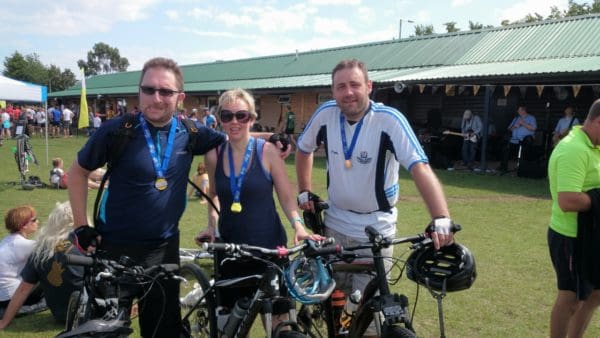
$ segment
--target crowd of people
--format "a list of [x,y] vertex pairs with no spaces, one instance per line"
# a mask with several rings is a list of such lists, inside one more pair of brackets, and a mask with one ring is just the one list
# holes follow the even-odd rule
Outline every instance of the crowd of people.
[[[134,136],[127,139],[115,137],[124,127],[124,117],[109,118],[91,134],[67,172],[70,205],[68,222],[62,219],[60,234],[46,240],[31,241],[27,238],[37,229],[37,214],[28,206],[6,220],[11,234],[0,243],[0,252],[18,244],[23,255],[0,255],[1,263],[11,268],[1,269],[0,288],[0,305],[7,309],[0,328],[6,326],[21,305],[34,301],[35,281],[44,295],[49,289],[32,271],[53,262],[56,244],[59,239],[70,249],[87,255],[101,249],[113,260],[124,254],[143,266],[179,262],[179,222],[193,190],[186,190],[188,175],[195,155],[204,155],[204,162],[199,164],[193,180],[208,200],[208,227],[199,231],[196,242],[217,240],[274,248],[288,244],[285,227],[275,207],[274,190],[294,235],[293,242],[324,239],[319,235],[306,232],[299,210],[315,210],[310,198],[313,188],[313,157],[316,150],[323,147],[327,155],[327,192],[329,207],[325,212],[326,235],[345,246],[366,242],[365,225],[371,225],[387,238],[396,236],[400,192],[398,175],[401,165],[409,172],[427,208],[431,221],[428,227],[436,249],[454,243],[453,222],[442,185],[430,165],[429,159],[405,116],[395,108],[370,100],[373,87],[365,63],[354,59],[340,61],[331,72],[333,100],[318,107],[295,143],[296,189],[290,183],[283,160],[292,151],[279,143],[275,145],[267,141],[272,134],[251,132],[257,117],[254,99],[248,91],[239,88],[223,92],[214,110],[207,108],[177,111],[185,96],[182,71],[174,60],[155,57],[144,64],[139,82],[139,106],[129,127]],[[550,160],[550,186],[553,202],[548,242],[558,281],[558,297],[552,313],[551,325],[553,337],[565,336],[567,329],[575,336],[581,336],[600,298],[597,294],[600,282],[587,283],[587,278],[571,268],[577,233],[576,213],[593,210],[598,197],[588,191],[600,189],[600,101],[595,101],[582,127],[565,111],[568,122],[559,122],[555,132],[562,135]],[[141,336],[177,337],[181,330],[177,280],[159,280],[146,289],[139,286],[123,285],[121,303],[128,307],[138,298]],[[513,151],[534,135],[538,123],[522,104],[515,119],[507,126],[511,136],[507,142],[501,167],[504,171]],[[100,201],[100,217],[90,226],[87,210],[89,179],[100,168],[115,160],[109,168],[110,193]],[[482,121],[476,113],[466,109],[461,122],[462,161],[472,168],[479,139],[482,135]],[[260,273],[265,265],[244,265],[224,261],[217,277],[225,278]],[[363,288],[371,277],[346,273],[334,275],[339,287],[348,295]],[[239,288],[220,298],[221,306],[231,309],[236,299],[252,292],[254,288]],[[295,115],[288,106],[282,131],[293,134]],[[120,157],[112,159],[114,144],[123,142]],[[393,256],[393,246],[383,250],[383,256]],[[60,302],[47,297],[46,302],[51,308]],[[70,229],[72,246],[64,241]],[[63,318],[59,310],[51,310],[57,319]],[[51,215],[48,223],[61,223]],[[61,162],[54,166],[64,175]],[[277,316],[288,310],[275,309]],[[278,316],[274,324],[287,318]],[[372,326],[366,334],[374,335]]]

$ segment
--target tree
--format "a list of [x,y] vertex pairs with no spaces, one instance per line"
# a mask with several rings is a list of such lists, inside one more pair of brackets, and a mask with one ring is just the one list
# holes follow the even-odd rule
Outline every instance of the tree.
[[5,58],[4,65],[5,69],[3,73],[4,75],[15,79],[32,83],[44,84],[46,79],[46,69],[42,62],[39,60],[39,56],[35,53],[24,56],[16,51],[10,56]]
[[418,36],[422,36],[431,35],[435,34],[434,31],[433,25],[427,25],[417,24],[419,25],[415,25],[415,35]]
[[50,65],[47,72],[48,76],[48,82],[49,91],[59,91],[64,90],[74,85],[77,81],[74,73],[70,69],[66,69],[63,71],[58,67],[54,65]]
[[456,22],[452,21],[451,22],[447,22],[442,24],[446,26],[446,31],[449,33],[457,32],[461,30],[460,29],[456,27]]
[[87,62],[81,59],[77,63],[79,67],[84,69],[86,75],[95,75],[126,71],[129,65],[129,62],[127,58],[121,57],[118,49],[101,42],[94,44],[92,51],[88,51],[87,58]]
[[3,75],[19,80],[38,84],[47,85],[50,91],[56,91],[63,90],[74,85],[76,82],[75,76],[68,68],[63,71],[58,67],[54,65],[47,67],[39,60],[39,56],[35,53],[24,56],[20,53],[16,51],[12,55],[5,58]]

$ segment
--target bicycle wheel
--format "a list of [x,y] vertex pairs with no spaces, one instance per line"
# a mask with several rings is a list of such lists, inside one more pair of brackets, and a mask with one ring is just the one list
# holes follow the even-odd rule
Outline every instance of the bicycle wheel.
[[190,337],[217,337],[217,331],[214,293],[207,294],[200,304],[194,307],[205,291],[210,288],[210,283],[208,279],[202,271],[200,267],[193,263],[187,263],[181,266],[179,274],[188,281],[180,283],[180,301],[183,324],[183,328]]
[[81,325],[92,318],[92,306],[88,302],[89,300],[86,292],[75,291],[70,294],[67,310],[66,325],[66,331],[69,331]]
[[298,312],[297,321],[301,331],[306,335],[312,338],[321,338],[334,336],[333,332],[329,333],[328,331],[327,320],[325,314],[325,304],[303,304]]
[[390,326],[384,326],[383,329],[382,333],[382,337],[399,338],[415,338],[417,337],[415,333],[408,329],[404,327],[402,327],[398,325],[392,325]]

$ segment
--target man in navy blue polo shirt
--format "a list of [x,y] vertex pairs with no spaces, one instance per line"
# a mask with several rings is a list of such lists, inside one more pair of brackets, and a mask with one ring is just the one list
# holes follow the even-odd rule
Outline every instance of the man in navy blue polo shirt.
[[[189,133],[181,121],[174,117],[177,105],[184,100],[183,77],[179,67],[172,59],[156,58],[146,62],[142,71],[139,86],[140,113],[136,114],[134,125],[135,135],[126,145],[110,176],[110,188],[100,207],[100,219],[95,228],[88,226],[87,207],[87,179],[91,171],[106,165],[111,142],[115,139],[114,132],[123,126],[122,118],[108,120],[93,134],[79,153],[69,172],[69,195],[73,211],[75,230],[73,240],[81,251],[93,251],[96,245],[115,259],[123,255],[130,256],[136,263],[146,266],[167,263],[179,263],[179,236],[178,223],[186,206],[186,186],[193,155],[203,154],[225,141],[225,135],[209,128],[199,127],[195,143],[188,149]],[[147,295],[141,297],[143,290],[134,286],[121,291],[126,294],[124,305],[131,306],[132,298],[139,297],[139,303],[141,335],[145,337],[178,337],[181,325],[178,281],[169,280],[151,288]]]

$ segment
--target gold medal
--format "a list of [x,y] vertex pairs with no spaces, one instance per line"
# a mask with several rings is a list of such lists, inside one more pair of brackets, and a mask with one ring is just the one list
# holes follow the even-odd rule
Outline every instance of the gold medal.
[[345,159],[345,167],[348,169],[350,169],[352,166],[351,160],[347,159],[346,161]]
[[238,202],[234,202],[231,206],[231,211],[235,213],[240,213],[242,210],[242,205]]
[[159,190],[160,191],[164,190],[168,187],[168,183],[166,179],[162,177],[160,177],[155,180],[155,188]]

